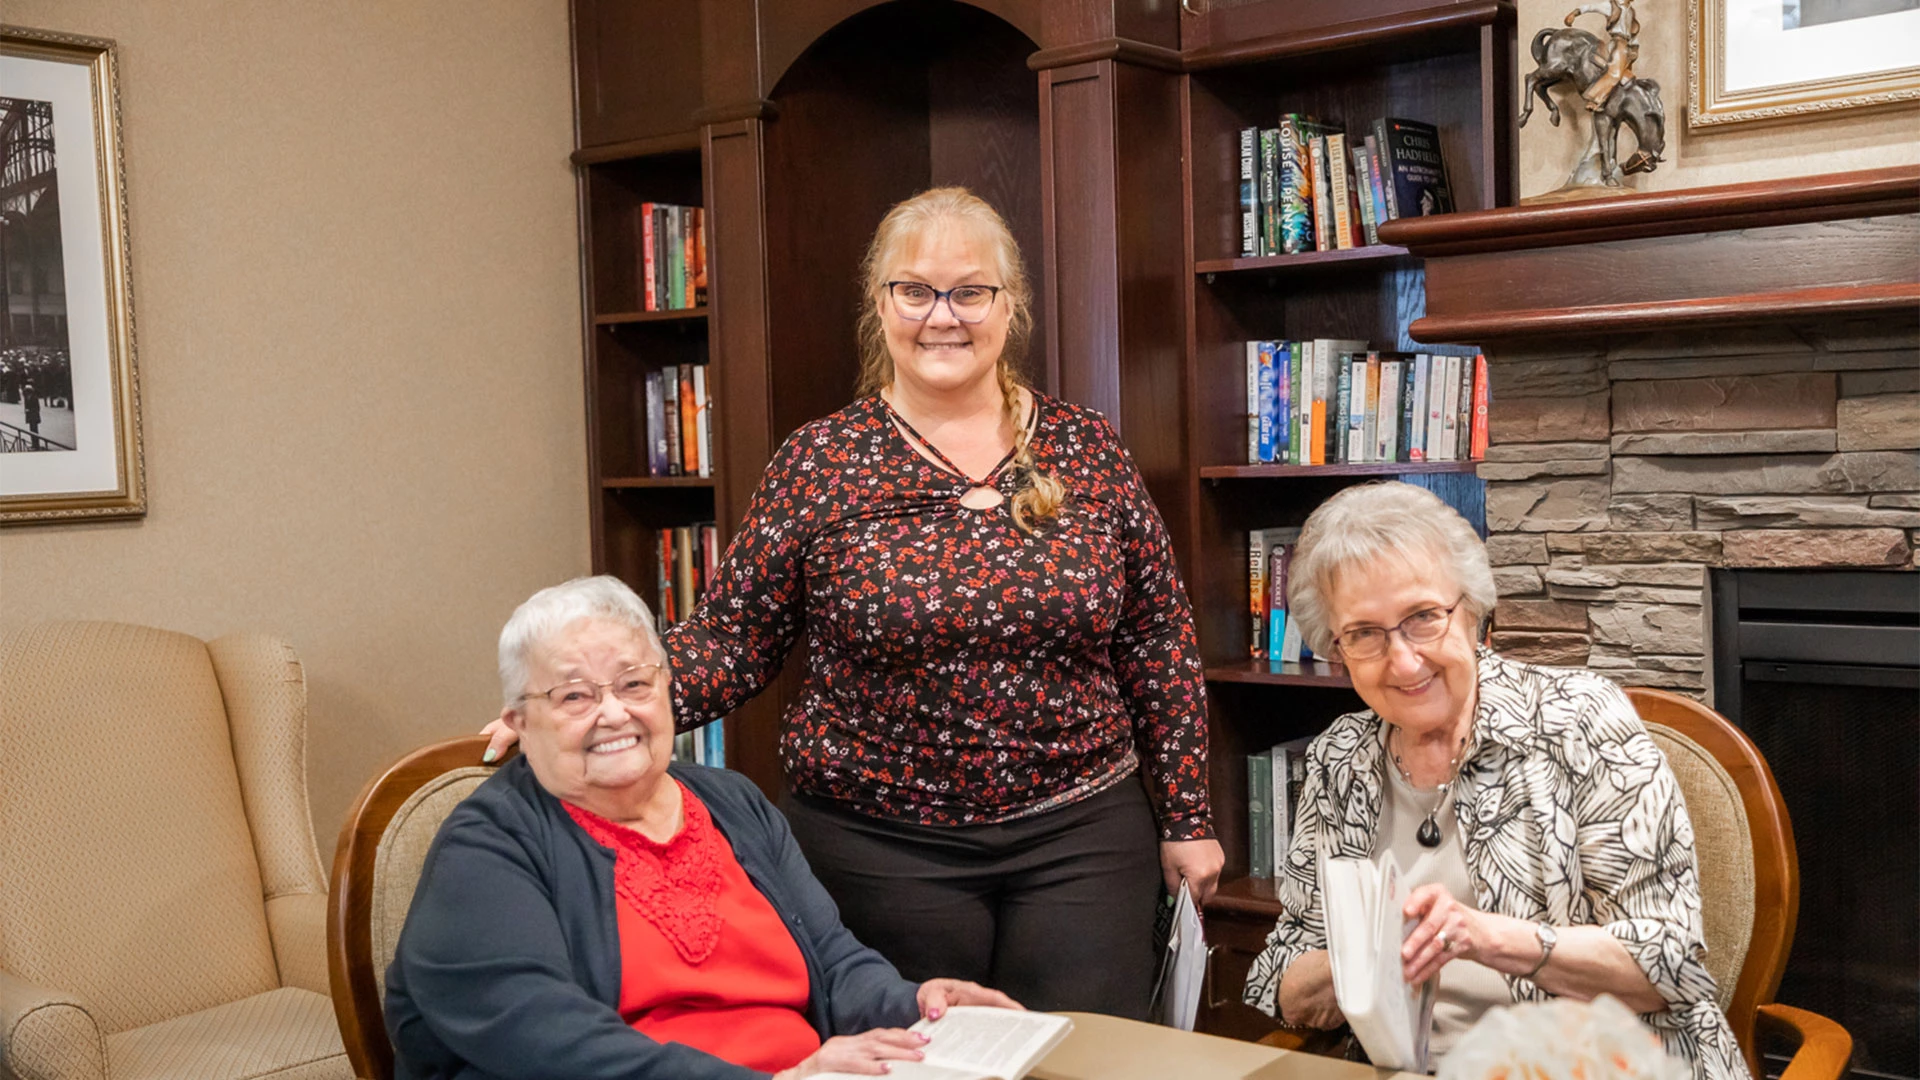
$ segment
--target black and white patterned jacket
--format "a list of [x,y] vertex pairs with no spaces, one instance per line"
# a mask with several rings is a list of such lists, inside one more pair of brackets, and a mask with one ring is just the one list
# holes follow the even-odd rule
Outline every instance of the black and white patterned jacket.
[[[1623,944],[1670,1007],[1641,1018],[1659,1033],[1668,1052],[1689,1062],[1699,1080],[1747,1080],[1745,1062],[1717,1001],[1715,983],[1701,962],[1705,952],[1692,827],[1673,773],[1620,688],[1597,674],[1519,664],[1482,647],[1478,652],[1479,695],[1474,732],[1461,773],[1454,810],[1480,910],[1562,926],[1599,924]],[[1277,888],[1284,912],[1249,974],[1244,1001],[1276,1015],[1278,982],[1289,965],[1307,951],[1326,948],[1315,852],[1323,837],[1332,856],[1369,858],[1382,808],[1385,725],[1372,710],[1342,716],[1311,744],[1291,845]],[[1551,998],[1528,979],[1508,975],[1509,989],[1516,1002]]]

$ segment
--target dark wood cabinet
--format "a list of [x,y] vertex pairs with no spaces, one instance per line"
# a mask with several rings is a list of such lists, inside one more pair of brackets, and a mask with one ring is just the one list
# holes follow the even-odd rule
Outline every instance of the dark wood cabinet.
[[[1514,8],[1510,0],[1262,0],[1184,4],[1121,0],[866,1],[574,0],[587,322],[596,565],[649,590],[650,528],[710,516],[725,537],[737,527],[766,462],[791,430],[850,401],[856,375],[857,263],[878,220],[893,203],[933,184],[965,184],[1000,209],[1022,245],[1039,299],[1029,372],[1040,387],[1107,412],[1126,441],[1168,525],[1197,617],[1209,682],[1213,804],[1228,863],[1226,885],[1206,915],[1218,950],[1205,1028],[1245,1038],[1271,1031],[1272,1021],[1238,1004],[1238,986],[1279,910],[1269,882],[1247,880],[1245,754],[1316,730],[1358,703],[1337,667],[1278,667],[1246,660],[1246,530],[1299,522],[1342,485],[1411,470],[1388,467],[1300,468],[1244,465],[1244,342],[1250,338],[1365,338],[1379,347],[1413,348],[1405,329],[1425,305],[1421,261],[1393,246],[1245,260],[1237,250],[1237,132],[1296,110],[1363,125],[1382,115],[1438,124],[1459,209],[1505,206],[1513,197]],[[709,359],[718,468],[707,484],[643,482],[635,471],[635,374],[702,353]],[[634,244],[626,219],[642,199],[696,203],[707,208],[711,301],[706,311],[668,318],[633,318]],[[780,708],[797,682],[795,657],[778,683],[728,720],[728,762],[776,792]]]

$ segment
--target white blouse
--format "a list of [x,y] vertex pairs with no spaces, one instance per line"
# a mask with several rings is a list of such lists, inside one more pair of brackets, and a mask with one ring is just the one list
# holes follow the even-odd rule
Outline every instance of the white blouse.
[[[1690,1063],[1698,1080],[1747,1080],[1742,1052],[1717,1003],[1715,983],[1702,964],[1705,950],[1692,828],[1674,775],[1620,687],[1595,673],[1518,664],[1481,647],[1477,654],[1479,701],[1452,809],[1478,909],[1538,923],[1601,926],[1620,941],[1668,1004],[1667,1010],[1642,1016],[1671,1054]],[[1324,836],[1332,856],[1371,858],[1385,803],[1382,763],[1387,726],[1370,709],[1340,717],[1309,746],[1307,772],[1289,851],[1277,885],[1283,912],[1249,974],[1243,1000],[1271,1015],[1277,1014],[1277,988],[1286,969],[1302,954],[1327,947],[1314,852]],[[1552,996],[1521,976],[1503,975],[1512,1001],[1547,1000]]]

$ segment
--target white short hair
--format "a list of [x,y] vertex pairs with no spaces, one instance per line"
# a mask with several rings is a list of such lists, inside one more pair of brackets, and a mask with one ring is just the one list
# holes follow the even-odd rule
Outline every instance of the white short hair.
[[610,575],[578,578],[540,590],[517,608],[499,635],[498,664],[505,707],[513,708],[526,689],[532,650],[556,638],[569,627],[583,619],[599,619],[629,627],[658,649],[660,641],[654,618],[646,603],[625,583]]
[[1457,511],[1427,489],[1395,480],[1354,486],[1341,491],[1315,509],[1305,522],[1288,571],[1289,618],[1298,621],[1303,639],[1316,654],[1330,655],[1334,644],[1327,595],[1337,575],[1384,557],[1404,559],[1423,556],[1434,558],[1464,592],[1466,606],[1476,625],[1492,611],[1497,595],[1483,541],[1471,526]]

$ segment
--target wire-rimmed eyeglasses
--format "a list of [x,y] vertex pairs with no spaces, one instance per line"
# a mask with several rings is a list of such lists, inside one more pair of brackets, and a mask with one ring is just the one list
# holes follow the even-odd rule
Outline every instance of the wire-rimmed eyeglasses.
[[634,706],[646,705],[656,698],[665,682],[663,664],[646,664],[627,668],[608,681],[601,682],[585,679],[577,679],[564,682],[544,691],[523,694],[516,700],[522,702],[536,698],[545,698],[556,715],[568,719],[583,717],[593,711],[602,701],[604,692],[611,692],[622,703]]
[[947,290],[939,290],[925,283],[909,281],[890,281],[885,283],[897,312],[904,318],[913,321],[927,321],[941,300],[945,300],[954,318],[962,323],[977,324],[983,321],[991,311],[1001,287],[975,284],[959,285]]
[[1452,614],[1464,601],[1464,595],[1451,606],[1422,609],[1408,616],[1393,627],[1366,626],[1347,631],[1334,638],[1344,660],[1371,660],[1386,654],[1390,646],[1390,635],[1397,633],[1410,644],[1425,644],[1439,639],[1447,632]]

